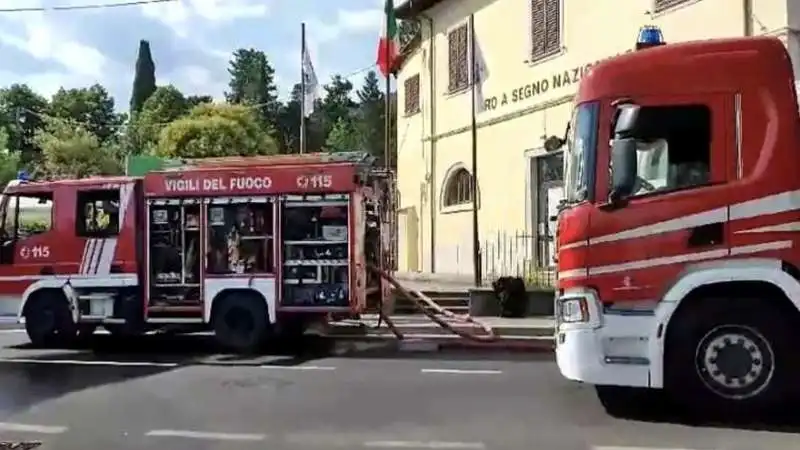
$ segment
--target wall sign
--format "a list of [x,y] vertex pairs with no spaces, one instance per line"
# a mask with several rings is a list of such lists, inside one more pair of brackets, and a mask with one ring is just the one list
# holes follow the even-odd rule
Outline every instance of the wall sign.
[[[592,67],[603,60],[589,63],[562,71],[550,74],[530,83],[518,86],[494,96],[488,97],[484,100],[484,110],[493,110],[530,99],[531,98],[562,89],[575,85],[587,74]],[[628,50],[604,59],[606,59],[628,53],[634,50]]]

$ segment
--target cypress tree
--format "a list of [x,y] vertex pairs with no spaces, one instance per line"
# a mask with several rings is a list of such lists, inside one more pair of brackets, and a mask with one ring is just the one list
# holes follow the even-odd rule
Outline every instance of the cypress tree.
[[155,65],[151,53],[149,41],[144,40],[140,40],[138,54],[135,69],[135,74],[130,104],[130,111],[131,115],[139,112],[145,102],[156,90]]

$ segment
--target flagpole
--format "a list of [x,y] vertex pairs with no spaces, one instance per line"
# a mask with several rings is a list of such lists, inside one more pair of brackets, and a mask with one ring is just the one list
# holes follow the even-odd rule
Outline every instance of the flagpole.
[[476,37],[474,27],[474,14],[471,14],[469,19],[470,37],[471,71],[471,134],[472,146],[471,150],[472,166],[472,185],[471,187],[473,196],[472,209],[472,231],[474,283],[476,287],[480,287],[482,283],[482,277],[480,247],[479,232],[478,209],[479,194],[478,189],[477,134],[477,125],[476,121],[477,111],[477,96],[476,87],[477,83],[476,56]]
[[301,25],[301,39],[300,66],[301,70],[300,75],[301,94],[300,101],[300,142],[299,153],[302,154],[306,152],[306,118],[305,103],[306,97],[305,74],[305,67],[304,60],[306,52],[306,31],[305,24],[304,21]]

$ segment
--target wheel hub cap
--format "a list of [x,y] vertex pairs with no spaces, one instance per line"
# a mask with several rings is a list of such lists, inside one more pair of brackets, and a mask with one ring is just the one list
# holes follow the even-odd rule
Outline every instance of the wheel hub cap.
[[774,369],[774,358],[772,349],[768,341],[756,330],[743,326],[727,326],[714,328],[699,343],[696,354],[696,361],[698,373],[706,386],[718,395],[726,398],[737,399],[752,397],[762,391],[770,382]]

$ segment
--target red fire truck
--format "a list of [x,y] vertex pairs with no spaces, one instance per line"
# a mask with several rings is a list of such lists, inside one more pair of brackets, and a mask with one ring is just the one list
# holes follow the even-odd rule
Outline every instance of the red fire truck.
[[664,396],[695,412],[745,414],[775,409],[781,400],[797,393],[800,362],[792,350],[800,337],[800,244],[800,155],[800,122],[792,65],[784,45],[777,38],[748,37],[652,46],[597,64],[581,82],[566,139],[551,138],[551,150],[564,143],[566,197],[558,222],[557,363],[564,377],[595,385],[600,400],[611,414],[627,414]]
[[135,334],[166,327],[183,327],[192,330],[211,327],[221,343],[235,350],[251,350],[273,334],[301,333],[307,325],[334,315],[361,313],[370,298],[379,299],[388,292],[388,285],[367,270],[367,265],[383,267],[388,256],[386,211],[381,210],[392,178],[363,154],[311,155],[195,160],[174,169],[148,173],[142,177],[95,178],[39,182],[15,181],[6,188],[0,206],[3,222],[0,252],[0,291],[4,309],[16,309],[33,344],[45,345],[93,332],[100,324],[114,334]]

